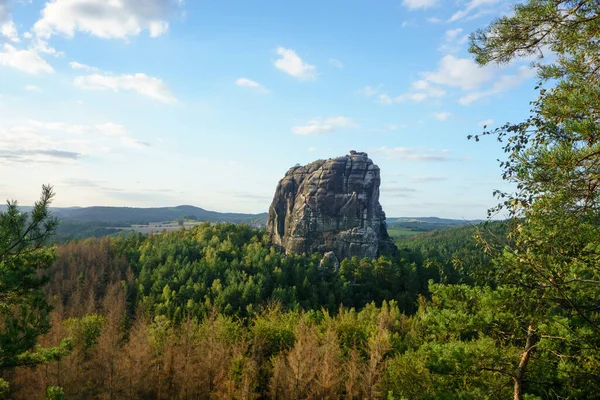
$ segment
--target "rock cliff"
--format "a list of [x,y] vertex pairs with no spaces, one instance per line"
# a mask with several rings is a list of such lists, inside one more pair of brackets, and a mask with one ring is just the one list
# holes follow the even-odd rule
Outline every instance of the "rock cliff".
[[395,252],[396,248],[386,232],[385,215],[379,202],[380,170],[368,157],[366,153],[351,151],[349,155],[327,160],[319,160],[304,166],[297,165],[289,170],[278,184],[268,215],[267,228],[274,244],[280,246],[288,253],[322,253],[333,251],[339,259],[353,256],[374,258],[383,253]]

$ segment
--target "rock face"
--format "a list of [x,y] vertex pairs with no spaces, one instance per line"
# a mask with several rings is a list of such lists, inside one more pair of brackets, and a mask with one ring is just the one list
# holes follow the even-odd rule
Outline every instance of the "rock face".
[[284,248],[287,253],[325,253],[332,250],[339,259],[353,256],[374,258],[383,252],[388,253],[396,250],[395,246],[388,236],[385,221],[385,215],[379,202],[380,171],[366,153],[351,151],[349,155],[327,160],[319,160],[305,166],[295,166],[288,171],[278,184],[273,201],[269,209],[267,228],[274,244]]

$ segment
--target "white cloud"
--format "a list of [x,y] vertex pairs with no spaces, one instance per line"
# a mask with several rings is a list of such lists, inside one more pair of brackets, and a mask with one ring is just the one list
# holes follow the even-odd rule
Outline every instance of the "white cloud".
[[27,91],[32,92],[36,92],[41,93],[42,91],[43,90],[39,87],[35,85],[26,85],[25,88]]
[[178,101],[169,88],[161,79],[140,73],[134,74],[125,74],[116,76],[104,74],[95,74],[84,76],[79,76],[74,79],[74,85],[82,89],[99,90],[111,90],[115,92],[126,91],[133,91],[139,94],[164,103],[177,103]]
[[76,137],[83,137],[92,140],[98,138],[104,138],[109,139],[114,142],[115,140],[125,147],[134,147],[138,148],[145,147],[149,144],[133,138],[124,125],[111,122],[90,125],[80,124],[74,124],[63,122],[44,122],[32,120],[28,123],[36,129],[47,132],[58,132],[64,134],[74,135]]
[[296,126],[292,128],[292,132],[299,135],[307,135],[329,133],[333,132],[339,129],[354,129],[360,127],[354,121],[353,119],[347,117],[339,116],[340,117],[325,118],[327,119],[319,118],[313,119],[309,121],[304,125]]
[[409,91],[400,95],[393,97],[384,92],[380,92],[380,89],[367,86],[359,91],[367,97],[372,97],[376,95],[376,102],[385,105],[391,105],[395,103],[400,103],[406,101],[421,102],[427,99],[443,97],[446,93],[444,90],[436,86],[432,85],[428,82],[424,80],[420,80],[412,83]]
[[420,102],[432,98],[439,98],[443,97],[447,93],[442,89],[433,85],[429,82],[425,80],[419,80],[412,83],[409,92],[398,96],[393,100],[396,102],[411,101],[416,102]]
[[438,1],[439,0],[403,0],[403,5],[409,9],[412,10],[422,9],[426,9],[437,5]]
[[16,26],[12,18],[10,6],[9,1],[5,0],[0,0],[0,38],[4,37],[7,40],[13,42],[18,42],[20,41]]
[[69,62],[70,67],[73,69],[79,69],[89,71],[99,71],[99,69],[94,67],[88,66],[88,65],[73,61],[74,62]]
[[382,104],[389,105],[393,104],[394,100],[388,94],[384,93],[383,94],[379,94],[377,98],[378,100],[376,101]]
[[5,43],[0,54],[0,66],[5,66],[14,68],[30,74],[37,74],[41,72],[50,73],[54,71],[52,67],[35,52],[32,50],[18,50],[10,44]]
[[331,58],[329,61],[330,64],[337,68],[344,68],[344,64],[340,61],[334,58]]
[[435,118],[440,121],[445,121],[453,114],[449,112],[440,112],[434,114],[434,118]]
[[238,86],[250,88],[254,89],[259,92],[265,93],[269,91],[269,90],[264,87],[264,86],[257,82],[246,78],[240,78],[236,80],[235,84]]
[[385,105],[389,105],[406,101],[420,102],[432,98],[438,98],[443,97],[446,93],[444,90],[424,80],[419,80],[412,83],[408,92],[394,97],[390,96],[388,93],[380,92],[380,87],[376,88],[369,86],[367,86],[359,91],[367,97],[372,97],[377,95],[376,102]]
[[76,135],[84,134],[90,127],[83,125],[78,125],[61,122],[43,122],[32,120],[28,122],[31,126],[45,130],[58,131],[71,134],[78,134]]
[[479,122],[478,125],[481,126],[485,126],[492,125],[494,122],[494,120],[490,118]]
[[13,42],[20,42],[20,41],[16,27],[13,21],[11,19],[10,21],[0,22],[0,36],[2,36]]
[[35,23],[33,30],[39,37],[47,39],[56,34],[63,34],[72,38],[77,31],[108,39],[112,38],[125,39],[132,36],[137,36],[143,31],[147,31],[151,37],[157,37],[167,32],[169,25],[166,19],[182,4],[183,0],[54,0],[46,3],[44,8],[41,12],[41,18]]
[[427,81],[438,84],[454,87],[458,87],[464,90],[472,90],[491,80],[494,75],[491,67],[480,67],[471,58],[459,58],[452,55],[445,55],[439,63],[437,71],[433,72],[425,72],[421,74]]
[[305,62],[298,56],[294,50],[281,47],[278,47],[275,52],[281,57],[273,64],[279,69],[292,76],[302,80],[314,80],[317,76],[316,67]]
[[468,39],[468,35],[463,34],[463,28],[456,28],[447,30],[444,35],[444,43],[440,46],[439,50],[447,54],[452,53],[456,53],[466,46],[465,45]]
[[134,139],[122,125],[111,123],[106,123],[94,125],[78,125],[62,122],[47,122],[31,121],[27,124],[5,127],[0,126],[0,164],[26,163],[30,165],[35,164],[73,164],[86,157],[92,155],[106,154],[114,150],[130,148],[142,148],[148,146],[144,142]]
[[405,161],[431,161],[440,162],[451,161],[448,151],[431,149],[429,148],[415,148],[401,147],[389,148],[384,146],[376,150],[376,152],[384,154],[388,159],[395,159]]
[[473,92],[459,98],[459,103],[463,105],[467,105],[472,103],[478,100],[483,97],[490,95],[490,93],[486,92]]
[[[47,40],[36,36],[36,37],[31,36],[30,48],[37,53],[46,54],[52,55],[56,57],[60,57],[64,56],[64,53],[58,51],[54,48],[49,45]],[[23,35],[27,37],[27,34]]]
[[95,131],[107,137],[109,137],[119,141],[124,147],[141,148],[146,147],[150,144],[136,139],[131,136],[126,128],[122,125],[109,122],[109,123],[98,124],[91,127],[92,133],[95,129]]
[[[389,105],[406,101],[421,102],[430,99],[445,97],[447,87],[460,89],[468,93],[459,98],[459,102],[465,106],[481,98],[502,92],[517,86],[535,75],[535,70],[527,66],[520,66],[515,73],[500,75],[499,73],[506,71],[511,67],[501,67],[487,66],[481,67],[469,58],[460,58],[448,53],[439,61],[436,71],[420,72],[422,79],[413,82],[407,92],[394,97],[387,93],[381,91],[381,85],[376,88],[368,86],[359,91],[369,98],[375,96],[378,103]],[[459,28],[447,31],[445,35],[446,39],[460,42],[467,39],[461,35],[463,29]],[[493,81],[490,87],[486,91],[479,88]]]
[[451,29],[446,31],[444,37],[444,38],[447,42],[451,42],[455,40],[463,31],[463,29],[461,28],[457,28],[455,29]]
[[[490,6],[496,4],[502,0],[471,0],[466,6],[463,10],[458,11],[452,15],[448,22],[452,22],[464,19],[470,15],[474,11],[482,7],[486,6]],[[482,13],[478,14],[482,16]]]
[[[488,66],[480,67],[471,59],[457,57],[451,54],[447,54],[440,60],[437,70],[420,73],[422,79],[413,82],[409,90],[405,93],[395,97],[379,92],[378,88],[367,87],[361,91],[370,97],[376,94],[378,102],[384,104],[391,104],[406,101],[420,102],[430,99],[440,98],[446,95],[445,87],[456,88],[468,93],[461,96],[458,101],[463,105],[467,105],[481,98],[496,94],[518,86],[531,77],[535,76],[535,70],[527,66],[521,66],[513,73],[499,74],[511,67],[500,67]],[[445,37],[449,40],[466,40],[461,36],[462,28],[446,31]],[[481,90],[481,87],[493,82],[487,90]]]
[[477,100],[503,92],[520,85],[525,81],[535,76],[537,71],[528,66],[522,66],[517,69],[516,73],[509,75],[504,75],[495,81],[490,89],[483,91],[477,91],[469,93],[458,100],[463,105],[467,105]]

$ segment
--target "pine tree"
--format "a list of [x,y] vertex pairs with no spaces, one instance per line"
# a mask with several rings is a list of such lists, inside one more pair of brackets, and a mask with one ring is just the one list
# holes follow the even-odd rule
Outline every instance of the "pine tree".
[[497,193],[504,201],[494,210],[507,209],[513,218],[513,227],[509,235],[510,243],[495,248],[491,245],[500,274],[498,282],[522,289],[521,300],[529,304],[530,313],[525,317],[524,348],[514,386],[514,399],[522,399],[528,385],[527,370],[535,369],[536,359],[547,357],[548,365],[553,364],[555,373],[546,375],[546,384],[552,386],[555,393],[581,397],[598,390],[591,382],[597,382],[600,347],[600,248],[598,241],[600,230],[600,48],[600,3],[593,1],[530,0],[515,6],[514,14],[502,17],[472,35],[470,50],[482,66],[491,63],[508,63],[517,58],[539,55],[535,63],[540,81],[538,85],[539,97],[532,104],[531,116],[523,122],[508,124],[482,135],[495,135],[503,144],[509,159],[501,162],[504,179],[516,184],[516,193]]
[[49,312],[51,308],[46,300],[43,287],[47,279],[39,274],[40,271],[51,266],[56,257],[54,249],[45,247],[45,242],[54,232],[58,221],[50,215],[49,206],[54,194],[51,186],[43,186],[41,198],[34,206],[31,214],[21,213],[16,201],[9,201],[7,211],[0,214],[0,374],[9,369],[23,365],[29,366],[57,359],[69,351],[69,344],[66,340],[61,347],[45,349],[35,348],[39,336],[49,331],[50,327]]

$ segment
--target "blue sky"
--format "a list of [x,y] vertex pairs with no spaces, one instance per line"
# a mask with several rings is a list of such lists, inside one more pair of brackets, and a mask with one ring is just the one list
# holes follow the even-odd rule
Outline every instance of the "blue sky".
[[506,66],[477,67],[468,53],[467,35],[511,10],[511,2],[501,0],[291,1],[94,0],[0,1],[0,197],[30,204],[38,197],[42,183],[52,183],[57,193],[55,206],[115,205],[144,207],[190,204],[217,211],[266,212],[278,181],[293,164],[345,155],[350,150],[366,151],[382,171],[381,202],[388,216],[436,216],[458,218],[485,218],[487,208],[495,204],[493,189],[509,189],[500,176],[497,159],[503,157],[500,144],[489,138],[478,143],[466,140],[466,135],[481,133],[483,123],[493,127],[527,117],[536,77],[525,60]]

